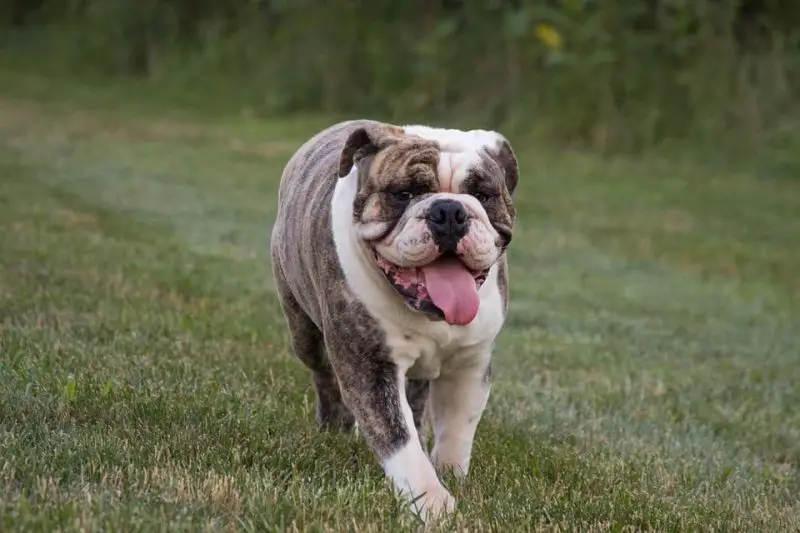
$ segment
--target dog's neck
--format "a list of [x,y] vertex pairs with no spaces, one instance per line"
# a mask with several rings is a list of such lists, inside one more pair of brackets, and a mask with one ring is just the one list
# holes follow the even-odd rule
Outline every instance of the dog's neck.
[[372,251],[368,245],[358,234],[353,221],[353,203],[358,190],[358,175],[355,165],[348,175],[339,179],[333,194],[331,206],[331,218],[333,235],[340,264],[348,281],[356,281],[363,282],[369,280],[373,282],[375,287],[380,287],[389,301],[398,299],[391,288],[386,283],[382,273],[375,263]]

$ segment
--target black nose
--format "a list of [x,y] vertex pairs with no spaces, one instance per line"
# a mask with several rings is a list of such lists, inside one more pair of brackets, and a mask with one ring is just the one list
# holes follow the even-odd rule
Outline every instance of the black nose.
[[434,240],[439,247],[444,250],[454,250],[459,240],[467,233],[469,224],[469,218],[468,213],[464,206],[460,202],[450,199],[436,200],[428,210],[426,218]]

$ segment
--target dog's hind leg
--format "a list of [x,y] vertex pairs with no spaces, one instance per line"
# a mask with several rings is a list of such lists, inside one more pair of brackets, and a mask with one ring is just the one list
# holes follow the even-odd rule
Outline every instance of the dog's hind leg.
[[293,352],[311,371],[316,394],[316,422],[319,428],[352,431],[355,419],[343,402],[338,381],[326,355],[323,334],[301,307],[282,279],[278,268],[276,268],[276,277],[280,302],[288,327]]
[[408,379],[406,385],[406,396],[411,409],[415,426],[423,449],[427,451],[428,433],[428,427],[424,427],[426,405],[428,404],[429,390],[429,380]]
[[325,429],[335,429],[348,432],[353,430],[355,422],[353,415],[345,405],[342,399],[338,381],[329,365],[325,370],[312,370],[313,380],[317,395],[316,414],[316,421],[319,427]]
[[316,412],[315,417],[317,425],[323,429],[333,429],[345,431],[352,431],[354,423],[353,416],[343,402],[338,381],[325,353],[325,348],[322,333],[311,320],[295,303],[287,302],[285,312],[294,353],[311,371],[316,394]]

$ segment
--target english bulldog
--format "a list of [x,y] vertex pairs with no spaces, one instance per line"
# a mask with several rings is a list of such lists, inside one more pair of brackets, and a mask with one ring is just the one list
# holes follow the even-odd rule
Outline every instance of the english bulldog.
[[[508,271],[506,255],[516,218],[512,197],[520,174],[516,157],[509,140],[495,131],[443,129],[417,125],[403,127],[367,120],[341,122],[318,133],[299,148],[286,165],[280,181],[277,214],[270,241],[273,275],[295,355],[310,369],[316,393],[316,422],[320,428],[351,430],[357,426],[399,493],[408,497],[424,520],[454,510],[455,500],[437,476],[449,468],[461,479],[468,474],[474,435],[490,394],[491,356],[495,341],[504,323],[508,302]],[[423,414],[430,422],[435,443],[429,456],[422,432]]]

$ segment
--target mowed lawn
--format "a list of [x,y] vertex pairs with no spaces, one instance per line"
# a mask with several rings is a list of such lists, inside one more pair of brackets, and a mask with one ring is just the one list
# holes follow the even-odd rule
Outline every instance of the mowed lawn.
[[[290,155],[324,120],[263,121],[237,116],[214,120],[186,113],[146,111],[105,93],[45,99],[0,89],[0,531],[395,531],[419,526],[392,495],[376,461],[359,438],[318,433],[313,422],[313,395],[305,368],[292,357],[270,276],[268,244],[280,171]],[[767,173],[653,158],[627,161],[554,153],[517,143],[523,173],[518,195],[519,222],[511,252],[512,300],[507,326],[496,347],[493,396],[478,433],[471,477],[461,488],[446,480],[457,496],[459,513],[444,527],[461,531],[612,531],[635,530],[798,531],[800,516],[800,181],[773,179]]]

